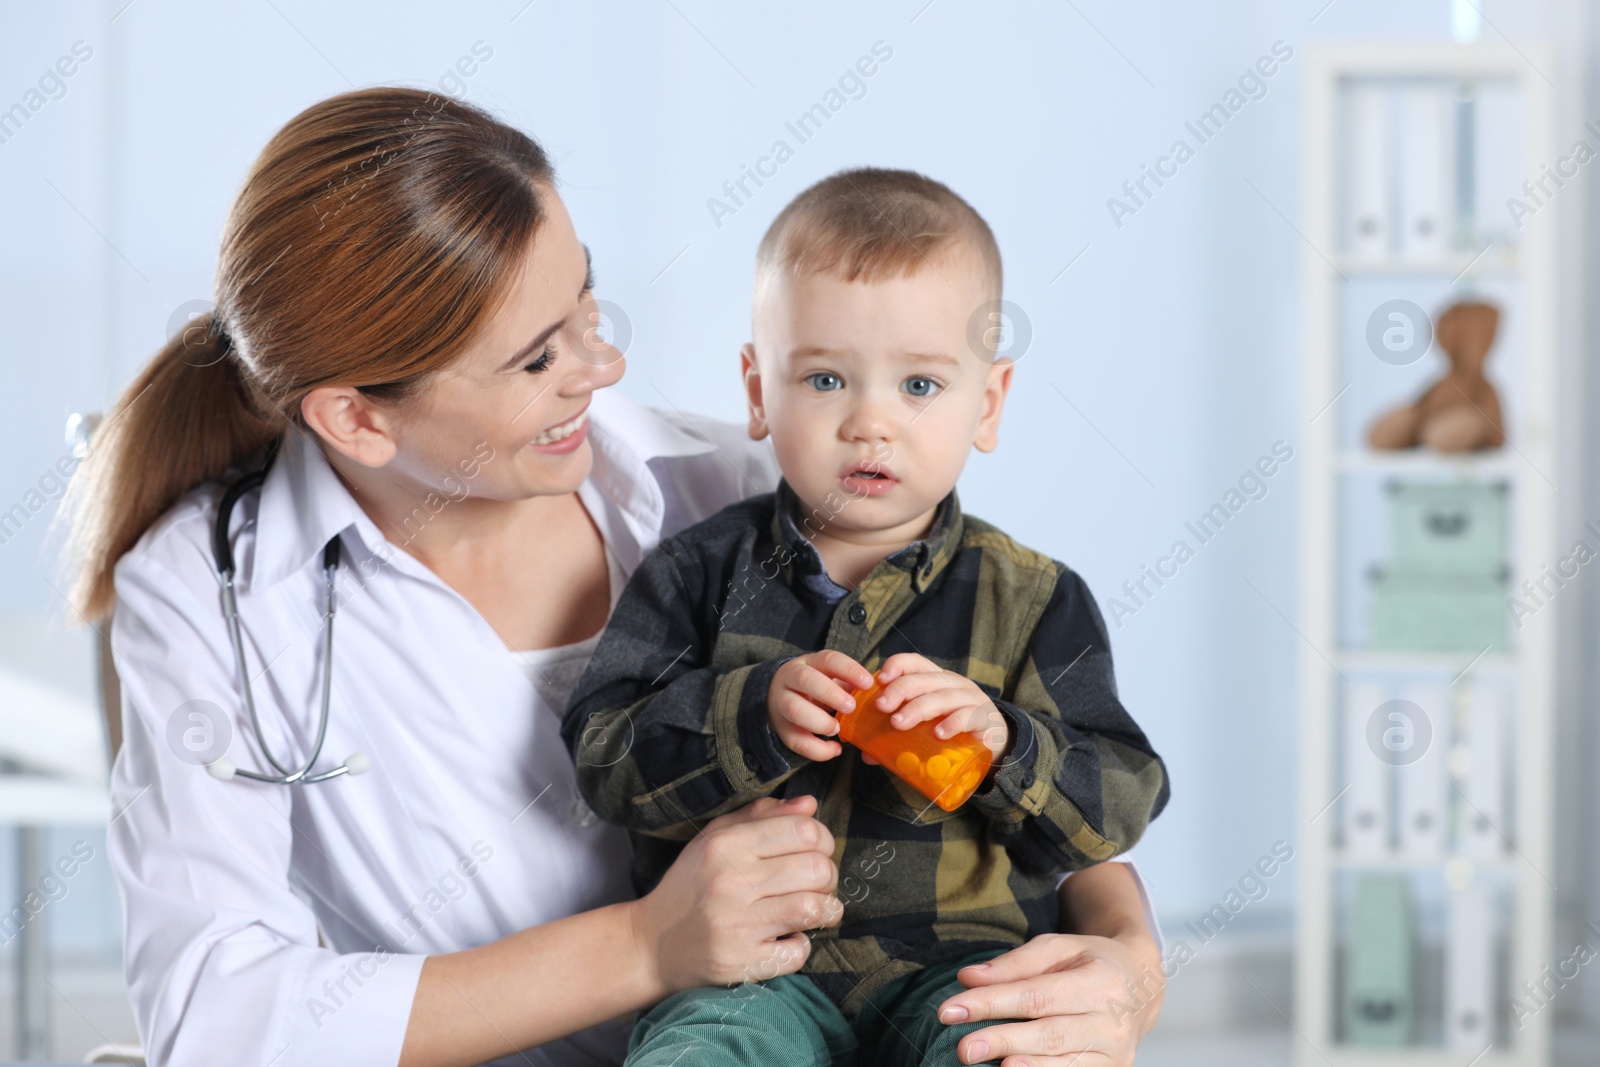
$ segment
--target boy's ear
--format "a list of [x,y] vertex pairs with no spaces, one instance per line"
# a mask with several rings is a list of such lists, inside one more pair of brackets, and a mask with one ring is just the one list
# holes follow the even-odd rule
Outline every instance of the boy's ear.
[[1003,404],[1010,386],[1015,363],[1008,359],[993,365],[987,374],[977,432],[974,441],[974,447],[985,453],[994,451],[998,445],[998,431]]
[[374,468],[383,466],[393,459],[398,449],[389,415],[358,389],[345,386],[326,386],[314,389],[302,399],[301,408],[306,423],[323,441],[343,455],[365,466]]
[[740,348],[740,359],[741,375],[746,389],[749,414],[749,436],[754,440],[760,440],[767,436],[768,430],[765,419],[760,372],[756,362],[755,351],[752,343],[747,342]]

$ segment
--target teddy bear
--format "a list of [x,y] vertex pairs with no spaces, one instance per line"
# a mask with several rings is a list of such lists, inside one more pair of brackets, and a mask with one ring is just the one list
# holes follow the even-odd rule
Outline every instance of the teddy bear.
[[1411,404],[1388,411],[1375,420],[1367,433],[1371,447],[1382,450],[1410,449],[1421,445],[1442,453],[1460,453],[1501,446],[1506,442],[1498,393],[1482,371],[1497,331],[1500,313],[1496,306],[1481,302],[1461,302],[1450,307],[1437,318],[1434,338],[1450,364],[1449,372]]

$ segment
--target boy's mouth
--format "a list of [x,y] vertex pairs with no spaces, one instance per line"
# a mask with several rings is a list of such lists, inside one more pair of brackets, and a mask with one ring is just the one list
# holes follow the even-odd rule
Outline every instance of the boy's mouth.
[[843,468],[840,473],[841,481],[847,490],[855,495],[881,496],[900,483],[892,471],[879,461],[854,461]]

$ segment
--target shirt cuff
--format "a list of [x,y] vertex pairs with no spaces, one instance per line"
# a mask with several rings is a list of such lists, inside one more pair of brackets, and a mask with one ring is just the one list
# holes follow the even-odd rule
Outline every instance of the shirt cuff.
[[1036,782],[1040,754],[1039,749],[1041,739],[1031,716],[1007,701],[997,699],[993,702],[1007,722],[1013,739],[1010,750],[999,768],[994,771],[989,786],[975,792],[969,800],[979,809],[992,816],[1014,812],[1019,819],[1024,812],[1022,807],[1024,795]]
[[791,655],[767,660],[750,667],[741,687],[737,713],[737,737],[742,750],[744,766],[757,780],[757,785],[765,785],[803,763],[804,759],[781,741],[772,727],[769,711],[768,696],[773,678],[780,667],[795,656]]
[[314,977],[323,981],[309,983],[306,1011],[295,1031],[295,1047],[280,1063],[356,1063],[373,1056],[377,1062],[398,1062],[425,955],[382,951],[333,955],[319,952]]

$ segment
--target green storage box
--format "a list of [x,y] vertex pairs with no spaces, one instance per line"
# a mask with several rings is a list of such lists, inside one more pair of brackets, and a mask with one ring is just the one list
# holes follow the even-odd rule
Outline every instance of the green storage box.
[[1344,1035],[1347,1043],[1370,1046],[1402,1046],[1413,1041],[1415,1014],[1414,981],[1414,914],[1409,883],[1404,875],[1364,874],[1354,878],[1351,906],[1348,950],[1340,1001]]
[[1508,485],[1503,482],[1415,482],[1395,481],[1388,484],[1390,555],[1392,570],[1398,574],[1439,574],[1496,576],[1507,566]]
[[1379,569],[1371,573],[1371,647],[1380,651],[1430,652],[1459,652],[1506,651],[1509,646],[1508,579],[1504,571],[1492,576],[1460,574],[1399,573]]

